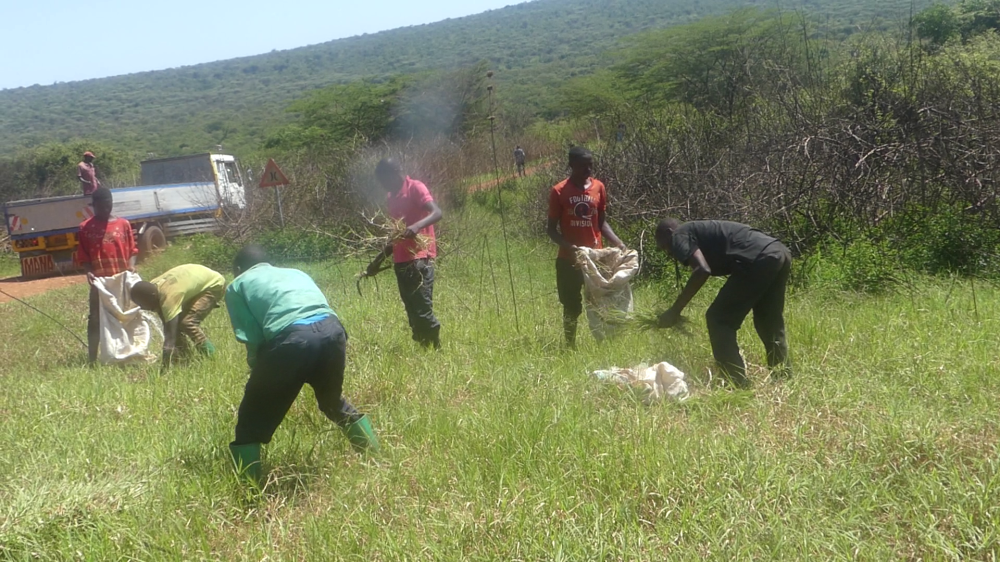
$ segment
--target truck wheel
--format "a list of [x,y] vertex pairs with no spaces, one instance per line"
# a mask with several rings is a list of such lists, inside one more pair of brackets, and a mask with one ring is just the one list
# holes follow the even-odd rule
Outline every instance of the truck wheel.
[[142,234],[139,241],[140,259],[145,259],[151,256],[155,251],[160,250],[166,247],[166,238],[161,228],[157,226],[150,226]]

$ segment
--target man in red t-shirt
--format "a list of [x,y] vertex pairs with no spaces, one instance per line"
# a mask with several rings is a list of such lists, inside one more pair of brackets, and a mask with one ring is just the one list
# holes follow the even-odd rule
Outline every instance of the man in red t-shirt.
[[84,266],[90,285],[90,308],[87,328],[88,342],[88,360],[91,365],[96,361],[100,340],[99,305],[98,290],[92,285],[97,277],[110,277],[127,270],[134,271],[138,251],[130,224],[126,219],[112,218],[113,198],[111,191],[106,188],[98,188],[93,194],[92,199],[94,216],[81,223],[78,238],[77,261]]
[[[388,214],[394,219],[403,221],[406,225],[406,230],[402,238],[391,243],[368,265],[366,275],[376,275],[382,262],[390,253],[393,257],[399,292],[407,314],[413,340],[425,347],[440,348],[440,324],[433,312],[434,259],[436,255],[436,239],[433,225],[442,218],[442,212],[424,184],[403,174],[400,166],[395,160],[386,158],[380,161],[376,168],[376,176],[379,184],[387,193]],[[416,242],[417,235],[423,235],[428,242],[422,249]]]
[[96,174],[96,169],[93,163],[95,157],[92,152],[88,151],[83,154],[83,161],[78,163],[78,176],[84,195],[91,195],[101,186]]
[[569,165],[571,173],[568,179],[554,186],[550,191],[547,232],[551,240],[560,246],[556,263],[557,290],[563,309],[563,323],[566,346],[574,349],[578,318],[583,310],[581,290],[584,284],[583,273],[576,267],[574,251],[576,247],[602,248],[602,233],[612,245],[624,249],[624,245],[606,221],[607,194],[603,183],[591,177],[593,166],[593,157],[590,151],[581,147],[574,147],[569,152]]

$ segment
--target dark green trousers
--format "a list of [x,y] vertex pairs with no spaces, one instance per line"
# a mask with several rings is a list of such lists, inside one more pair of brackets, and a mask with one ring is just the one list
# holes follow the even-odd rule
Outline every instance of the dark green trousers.
[[766,248],[756,260],[731,275],[706,313],[706,319],[715,360],[735,385],[746,387],[749,383],[737,341],[737,332],[752,309],[755,329],[764,345],[769,366],[774,367],[788,362],[788,348],[783,314],[786,288],[791,269],[791,253],[781,242],[774,242]]

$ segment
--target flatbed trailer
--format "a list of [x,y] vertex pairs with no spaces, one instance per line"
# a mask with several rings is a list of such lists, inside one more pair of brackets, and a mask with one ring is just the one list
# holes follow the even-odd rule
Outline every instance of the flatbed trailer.
[[[142,170],[147,171],[147,165],[162,178],[170,178],[169,170],[171,163],[177,172],[174,177],[209,179],[213,181],[189,181],[113,189],[114,200],[113,215],[130,221],[142,256],[166,245],[167,239],[182,235],[217,231],[224,206],[241,209],[245,206],[244,191],[235,159],[231,156],[215,154],[144,162]],[[80,224],[94,215],[91,196],[77,195],[8,202],[4,207],[4,216],[13,250],[19,255],[23,280],[57,274],[66,274],[83,269],[76,259],[77,236]]]

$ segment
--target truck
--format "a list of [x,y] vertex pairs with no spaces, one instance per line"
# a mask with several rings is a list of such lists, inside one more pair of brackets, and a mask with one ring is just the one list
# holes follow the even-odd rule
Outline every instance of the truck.
[[[244,183],[237,159],[233,155],[207,153],[180,157],[148,160],[141,162],[140,186],[111,189],[114,196],[113,215],[129,220],[136,238],[141,258],[165,246],[168,239],[181,235],[216,232],[220,225],[219,220],[226,211],[242,211],[246,205]],[[58,274],[68,274],[82,269],[76,258],[80,223],[94,215],[91,196],[75,195],[6,202],[3,211],[12,249],[19,255],[22,279],[26,280]]]

